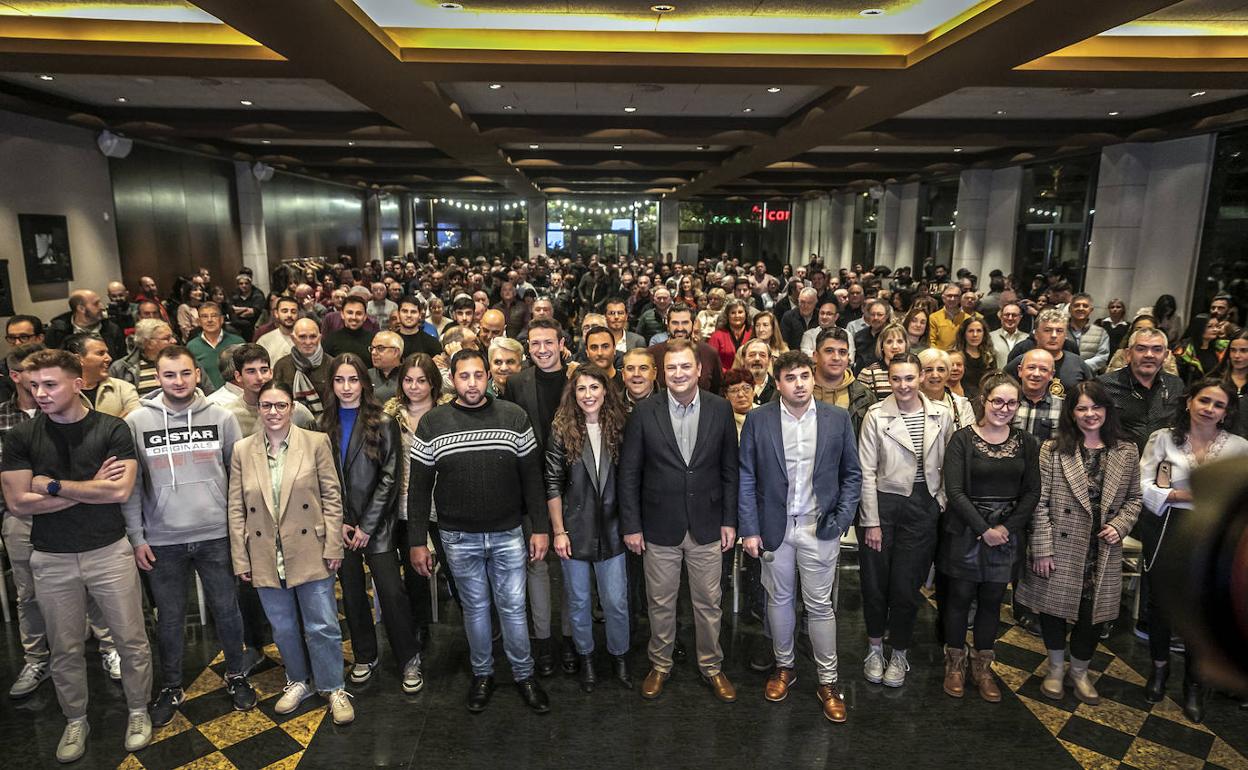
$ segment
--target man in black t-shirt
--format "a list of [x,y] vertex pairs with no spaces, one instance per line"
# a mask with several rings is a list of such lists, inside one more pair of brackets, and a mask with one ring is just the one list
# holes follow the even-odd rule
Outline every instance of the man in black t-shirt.
[[129,753],[144,748],[151,740],[151,723],[146,708],[152,682],[150,650],[144,627],[140,581],[120,504],[129,498],[136,480],[136,455],[130,431],[122,420],[87,408],[81,396],[82,372],[79,358],[63,350],[44,350],[27,358],[24,377],[42,413],[4,434],[0,479],[7,507],[13,515],[33,517],[31,567],[36,593],[45,619],[51,656],[51,673],[63,713],[68,721],[55,753],[59,762],[76,761],[85,751],[88,732],[86,663],[83,653],[88,595],[95,600],[113,636],[121,661],[122,682],[129,710],[124,746]]

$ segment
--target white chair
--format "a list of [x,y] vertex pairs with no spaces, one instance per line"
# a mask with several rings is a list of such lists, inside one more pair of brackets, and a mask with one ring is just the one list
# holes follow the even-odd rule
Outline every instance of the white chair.
[[1123,539],[1122,548],[1122,577],[1127,580],[1127,589],[1132,593],[1132,620],[1138,620],[1143,568],[1143,542],[1129,535]]

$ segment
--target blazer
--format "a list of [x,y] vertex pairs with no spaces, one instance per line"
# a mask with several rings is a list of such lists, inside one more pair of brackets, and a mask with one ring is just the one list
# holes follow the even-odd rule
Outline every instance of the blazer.
[[624,552],[616,488],[617,467],[605,445],[596,463],[588,438],[584,440],[582,450],[578,456],[569,458],[559,437],[552,433],[545,451],[544,477],[547,499],[562,498],[563,523],[570,539],[573,559],[596,562],[611,558]]
[[[323,561],[343,558],[341,491],[328,436],[291,425],[279,499],[273,500],[264,432],[258,432],[237,442],[232,455],[227,514],[234,574],[251,573],[253,586],[260,588],[281,588],[276,559],[276,537],[280,530],[287,588],[331,577]],[[278,511],[280,524],[275,524],[273,511]]]
[[[1074,622],[1078,619],[1088,547],[1091,538],[1096,537],[1085,469],[1080,456],[1057,453],[1055,440],[1042,444],[1039,455],[1041,494],[1033,516],[1029,550],[1031,560],[1048,557],[1054,558],[1054,570],[1049,578],[1042,578],[1025,568],[1018,590],[1018,601],[1035,610]],[[1124,441],[1109,450],[1105,458],[1101,503],[1102,521],[1112,526],[1123,538],[1131,531],[1141,511],[1140,470],[1137,451],[1133,443]],[[1122,577],[1122,545],[1099,542],[1091,622],[1100,623],[1115,619],[1119,613]]]
[[[739,506],[740,536],[762,536],[764,550],[774,551],[783,543],[788,515],[787,505],[789,488],[781,415],[782,404],[778,401],[769,403],[751,411],[746,417],[740,443]],[[812,477],[813,490],[819,513],[816,535],[821,540],[838,539],[851,524],[861,497],[861,475],[852,420],[845,409],[814,400],[816,412],[816,443]]]
[[[859,524],[863,527],[879,526],[878,492],[910,496],[917,473],[917,460],[906,425],[897,406],[895,396],[890,395],[869,408],[862,424],[858,449],[858,456],[862,471],[862,497]],[[920,393],[919,397],[926,415],[924,427],[924,476],[929,492],[943,510],[946,503],[942,475],[944,449],[954,431],[953,420],[947,408],[928,399]]]
[[93,408],[101,412],[122,418],[135,409],[139,408],[139,398],[135,386],[123,379],[110,376],[99,383]]
[[[530,419],[539,450],[544,450],[551,427],[548,421],[544,425],[538,418],[540,411],[538,405],[537,366],[528,366],[508,378],[506,387],[500,398],[505,401],[509,401],[523,408]],[[565,370],[567,376],[571,376],[571,370]]]
[[364,446],[363,427],[358,418],[349,440],[344,465],[337,447],[333,453],[333,461],[343,489],[343,523],[362,528],[371,538],[365,547],[366,553],[383,553],[394,550],[397,546],[394,532],[397,515],[398,485],[397,466],[401,443],[397,425],[391,417],[383,413],[379,427],[379,460],[373,460],[367,454]]
[[679,450],[669,413],[669,396],[664,390],[636,404],[628,423],[619,461],[617,486],[623,534],[643,533],[646,542],[662,546],[679,546],[687,533],[700,545],[720,540],[720,527],[737,527],[739,477],[737,431],[731,407],[726,400],[700,389],[698,431],[690,463],[686,464]]

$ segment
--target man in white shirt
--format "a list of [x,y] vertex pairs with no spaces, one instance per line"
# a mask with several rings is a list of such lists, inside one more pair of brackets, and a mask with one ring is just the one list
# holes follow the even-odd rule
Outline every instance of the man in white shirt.
[[1010,353],[1014,346],[1027,339],[1029,335],[1019,329],[1022,318],[1022,310],[1020,305],[1014,302],[1007,302],[1001,306],[998,316],[1001,323],[1001,327],[989,333],[988,337],[993,347],[994,355],[999,367],[1010,360]]
[[289,354],[294,345],[293,340],[293,328],[295,323],[299,318],[300,306],[297,298],[284,296],[277,300],[274,319],[276,327],[260,337],[256,342],[269,352],[270,359],[275,361]]
[[[803,334],[800,346],[800,350],[809,356],[814,357],[818,335],[823,331],[830,329],[836,326],[839,319],[839,307],[835,301],[830,300],[821,304],[818,310],[818,326],[808,330]],[[848,333],[849,359],[852,363],[855,358],[855,352],[853,335]]]

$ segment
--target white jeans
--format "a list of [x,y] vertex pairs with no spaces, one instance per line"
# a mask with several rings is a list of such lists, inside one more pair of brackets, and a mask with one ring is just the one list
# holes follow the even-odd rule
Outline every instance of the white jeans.
[[816,537],[817,515],[788,517],[784,539],[771,562],[762,562],[762,582],[768,594],[767,613],[777,667],[790,668],[794,666],[794,636],[796,620],[794,597],[797,579],[800,574],[802,598],[807,614],[808,627],[820,684],[837,682],[836,623],[831,594],[836,573],[840,547],[840,539],[820,540]]

